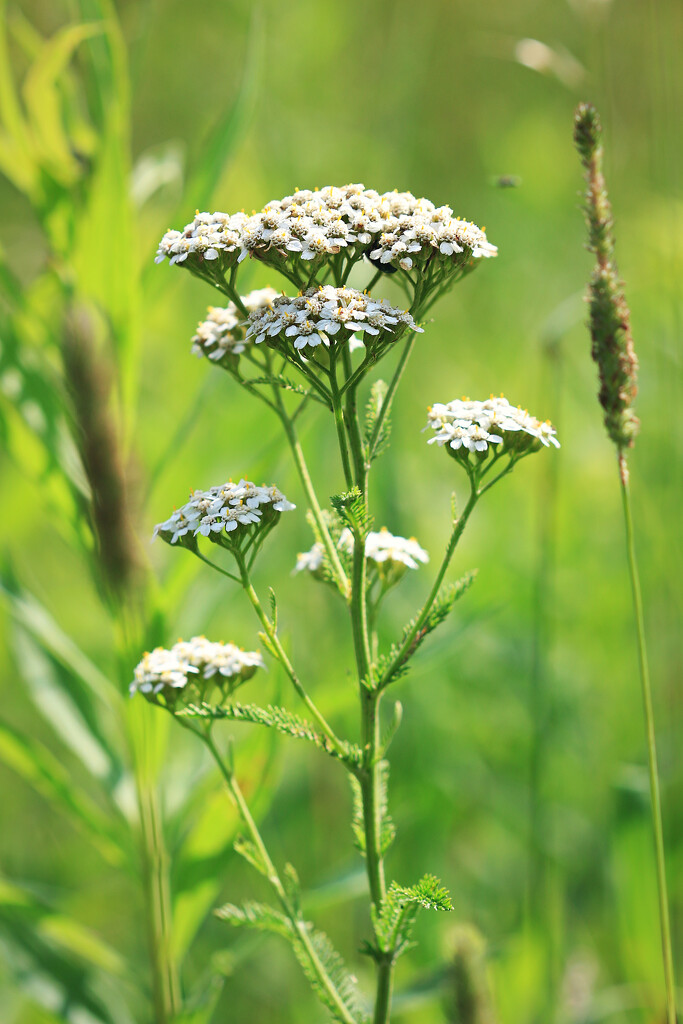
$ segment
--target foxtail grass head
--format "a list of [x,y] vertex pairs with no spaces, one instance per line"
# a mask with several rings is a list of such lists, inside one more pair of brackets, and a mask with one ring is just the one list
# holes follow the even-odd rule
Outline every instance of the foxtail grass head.
[[639,429],[639,421],[632,407],[637,393],[637,377],[638,363],[632,340],[629,310],[615,260],[612,213],[602,169],[602,127],[596,110],[591,104],[581,103],[575,112],[574,140],[584,168],[587,186],[584,207],[589,236],[588,248],[596,256],[596,264],[590,279],[587,297],[590,313],[589,325],[592,341],[592,355],[598,367],[600,383],[599,400],[603,409],[606,431],[621,455],[625,449],[632,446]]

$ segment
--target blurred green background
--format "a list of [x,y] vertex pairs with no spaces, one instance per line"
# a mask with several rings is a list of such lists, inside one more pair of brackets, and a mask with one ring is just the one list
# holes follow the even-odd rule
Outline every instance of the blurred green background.
[[[190,275],[151,261],[161,233],[190,221],[196,208],[250,210],[301,187],[362,181],[370,188],[410,190],[483,225],[500,252],[441,301],[418,344],[396,403],[392,447],[376,466],[375,521],[421,541],[437,563],[449,529],[449,495],[464,486],[453,465],[420,434],[428,403],[500,393],[556,424],[563,447],[527,461],[483,502],[462,543],[453,572],[480,567],[476,585],[396,689],[406,713],[392,752],[391,809],[400,831],[387,863],[390,875],[406,885],[431,870],[453,893],[455,914],[420,919],[418,948],[399,963],[396,1021],[469,1023],[448,1005],[465,924],[476,928],[487,942],[487,978],[499,1024],[662,1022],[663,994],[642,718],[614,454],[602,430],[581,294],[590,269],[580,205],[581,174],[572,143],[572,111],[581,98],[596,102],[605,125],[606,171],[617,222],[617,247],[641,366],[638,405],[643,430],[630,460],[654,685],[675,943],[683,943],[683,763],[681,759],[681,304],[683,206],[680,189],[683,8],[677,0],[546,0],[317,2],[133,0],[110,7],[102,0],[4,3],[8,59],[0,62],[2,307],[1,399],[6,557],[2,632],[0,1020],[13,1024],[153,1021],[144,933],[132,749],[141,750],[148,790],[160,793],[179,938],[172,939],[184,989],[198,1000],[195,1021],[311,1022],[324,1019],[285,946],[240,935],[206,914],[221,900],[264,896],[261,881],[231,849],[236,822],[212,771],[191,744],[144,709],[121,705],[112,728],[99,672],[124,689],[142,646],[200,632],[255,647],[257,630],[242,595],[185,555],[147,544],[152,529],[189,491],[237,475],[276,481],[304,509],[303,495],[276,424],[221,372],[189,354],[189,338],[214,294]],[[368,930],[359,859],[350,844],[348,787],[339,766],[304,748],[235,728],[237,765],[277,860],[295,862],[318,918],[368,987],[371,971],[355,951]],[[75,466],[59,354],[66,304],[89,302],[101,371],[112,376],[115,418],[139,534],[158,580],[132,626],[94,584],[79,472]],[[318,702],[347,735],[356,729],[349,640],[333,595],[290,573],[296,553],[311,545],[304,515],[296,514],[273,535],[256,569],[259,589],[276,586],[284,635]],[[309,409],[302,435],[322,497],[342,487],[334,438],[324,414]],[[382,630],[389,642],[430,585],[428,568],[411,575],[387,603]],[[274,669],[251,684],[252,700],[291,698]],[[226,980],[211,1017],[205,975],[220,969]],[[280,283],[250,264],[241,287]],[[88,39],[67,34],[77,22],[92,25]]]

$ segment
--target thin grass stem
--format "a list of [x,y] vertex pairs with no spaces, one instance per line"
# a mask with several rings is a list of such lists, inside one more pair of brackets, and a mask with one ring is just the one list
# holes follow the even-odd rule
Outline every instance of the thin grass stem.
[[656,862],[660,926],[666,994],[667,1014],[667,1024],[676,1024],[676,995],[665,858],[659,775],[653,705],[645,632],[642,596],[634,539],[632,508],[628,472],[625,456],[622,450],[619,454],[619,472],[625,528],[627,558],[631,585],[640,678],[645,719],[652,820]]

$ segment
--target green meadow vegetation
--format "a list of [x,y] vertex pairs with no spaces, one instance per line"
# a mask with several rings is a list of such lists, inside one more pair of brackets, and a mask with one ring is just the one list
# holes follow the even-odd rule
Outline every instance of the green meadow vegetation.
[[[478,570],[472,585],[391,690],[404,715],[392,742],[389,805],[398,836],[386,855],[387,877],[409,887],[430,871],[446,886],[454,909],[417,918],[414,948],[396,964],[392,1021],[419,1024],[661,1024],[667,1021],[645,731],[615,451],[604,430],[584,296],[592,265],[582,211],[583,171],[572,140],[577,102],[595,102],[604,127],[605,167],[639,366],[639,436],[628,458],[653,692],[674,955],[682,947],[683,789],[681,679],[681,303],[683,216],[680,191],[683,8],[672,0],[525,0],[474,5],[461,2],[279,3],[63,0],[53,3],[0,3],[0,433],[5,529],[0,577],[2,672],[0,745],[0,1021],[9,1024],[217,1024],[222,1020],[306,1024],[327,1018],[281,937],[226,924],[213,909],[268,898],[268,887],[244,857],[243,827],[209,755],[167,715],[127,691],[141,652],[199,634],[258,649],[257,622],[242,592],[188,555],[151,542],[152,529],[195,489],[242,477],[277,485],[297,505],[269,539],[252,571],[257,591],[276,590],[280,639],[338,736],[359,731],[353,643],[336,594],[293,568],[314,539],[306,519],[307,500],[278,420],[225,373],[190,354],[191,338],[208,305],[227,302],[204,281],[153,259],[163,232],[190,222],[196,210],[250,211],[300,189],[359,182],[376,191],[409,190],[484,226],[499,255],[457,284],[424,319],[392,410],[391,445],[372,469],[373,527],[416,539],[431,555],[384,602],[377,643],[387,649],[426,598],[452,527],[451,498],[467,503],[467,476],[421,433],[431,404],[500,394],[554,423],[562,445],[527,461],[482,502],[459,543],[447,580]],[[231,751],[236,777],[276,864],[294,863],[301,883],[301,912],[329,935],[370,998],[375,964],[358,951],[371,934],[364,863],[351,841],[351,791],[338,762],[272,728],[217,720],[212,735]],[[346,489],[331,416],[313,402],[297,425],[321,502]],[[237,699],[301,711],[282,668],[272,661],[239,692]],[[240,270],[240,292],[284,284],[271,268],[247,259]],[[381,275],[371,294],[407,308],[394,275]],[[390,379],[399,354],[389,353],[373,375]]]

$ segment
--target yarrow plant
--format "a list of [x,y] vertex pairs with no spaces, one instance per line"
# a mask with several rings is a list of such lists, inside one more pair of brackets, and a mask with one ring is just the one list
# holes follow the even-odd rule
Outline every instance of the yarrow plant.
[[[378,193],[359,184],[296,192],[252,214],[199,213],[183,230],[169,230],[159,244],[157,259],[188,270],[227,296],[226,307],[210,307],[192,339],[191,351],[225,370],[242,388],[265,404],[282,425],[306,498],[314,544],[294,561],[293,571],[332,588],[346,610],[353,644],[360,723],[356,737],[340,737],[281,644],[274,592],[267,610],[252,584],[251,569],[267,537],[293,505],[276,486],[257,485],[244,479],[196,491],[153,532],[172,547],[188,550],[242,587],[260,622],[263,650],[283,669],[305,709],[305,718],[289,708],[237,703],[232,695],[264,664],[259,653],[199,637],[145,654],[135,670],[130,693],[157,704],[206,745],[225,781],[247,834],[235,846],[270,883],[274,903],[227,904],[216,915],[236,926],[271,930],[289,942],[315,992],[337,1022],[386,1024],[390,1017],[395,962],[409,947],[418,909],[451,910],[449,894],[430,873],[411,885],[387,880],[385,858],[396,833],[388,812],[388,747],[402,715],[397,701],[391,724],[383,725],[382,704],[385,691],[405,675],[419,646],[443,622],[474,579],[470,572],[456,582],[444,582],[456,547],[478,500],[526,455],[559,445],[553,426],[499,396],[483,400],[451,399],[428,407],[428,444],[440,447],[466,473],[470,495],[459,516],[453,507],[450,537],[424,602],[393,643],[382,649],[376,625],[384,598],[411,571],[422,569],[431,559],[419,542],[374,527],[368,491],[372,465],[388,445],[392,404],[416,339],[424,333],[425,316],[441,295],[498,251],[478,226],[407,192]],[[337,760],[350,779],[353,792],[352,837],[365,863],[370,901],[365,951],[375,965],[375,993],[361,992],[327,937],[302,915],[296,871],[275,866],[238,783],[233,764],[214,732],[225,720],[253,722],[305,741]],[[326,508],[320,503],[298,436],[298,420],[313,402],[328,408],[338,440],[341,486]],[[249,257],[284,277],[284,292],[269,287],[241,296],[238,285],[239,269]],[[375,364],[395,352],[397,356],[390,382],[365,380]],[[396,285],[396,303],[374,297],[371,292],[381,278]],[[367,389],[365,416],[358,411],[362,388]],[[217,550],[218,562],[208,559],[209,544]]]

